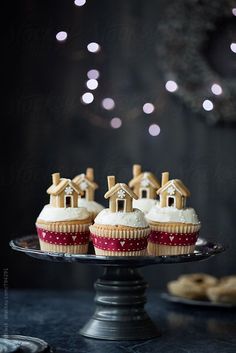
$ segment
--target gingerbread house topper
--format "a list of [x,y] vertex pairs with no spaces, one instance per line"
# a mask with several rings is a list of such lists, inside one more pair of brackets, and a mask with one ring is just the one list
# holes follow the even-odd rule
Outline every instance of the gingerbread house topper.
[[155,199],[156,197],[156,191],[160,188],[160,184],[156,177],[155,177],[153,173],[149,172],[142,172],[142,170],[141,165],[137,164],[133,165],[133,179],[131,179],[129,183],[129,187],[132,188],[135,193],[141,198]]
[[109,207],[112,213],[113,212],[132,212],[133,208],[132,204],[133,199],[138,199],[138,196],[124,183],[116,183],[115,178],[115,176],[109,176],[107,177],[108,183],[108,190],[104,196],[107,200],[109,197]]
[[94,181],[94,169],[92,168],[87,168],[86,173],[87,174],[82,173],[82,174],[76,176],[72,181],[77,185],[81,188],[80,189],[84,191],[84,195],[82,197],[86,198],[87,201],[94,201],[94,197],[95,191],[98,187],[98,186]]
[[78,201],[78,197],[83,194],[83,192],[78,185],[77,185],[72,181],[70,179],[62,178],[60,177],[60,173],[56,173],[52,174],[52,184],[47,190],[47,192],[50,196],[50,204],[54,207],[64,208],[65,207],[77,207]]
[[169,180],[169,174],[168,172],[164,172],[163,174],[162,172],[162,184],[161,188],[157,191],[157,194],[160,195],[160,207],[170,207],[170,206],[174,207],[178,209],[182,209],[186,207],[186,198],[190,196],[190,192],[187,187],[183,184],[181,180],[177,179]]

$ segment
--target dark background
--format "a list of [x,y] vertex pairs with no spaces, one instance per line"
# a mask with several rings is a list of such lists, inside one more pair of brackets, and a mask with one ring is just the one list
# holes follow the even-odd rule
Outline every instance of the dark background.
[[[51,182],[50,173],[60,171],[63,177],[73,178],[77,174],[85,171],[86,167],[94,167],[96,180],[101,185],[96,195],[98,203],[108,204],[103,198],[106,188],[106,175],[115,173],[118,181],[126,182],[132,177],[132,163],[141,163],[144,169],[152,171],[160,178],[162,171],[169,170],[172,177],[182,179],[191,191],[190,205],[195,208],[202,223],[202,235],[212,240],[221,242],[228,246],[227,252],[204,262],[150,267],[143,270],[152,288],[163,288],[168,280],[184,272],[204,271],[219,276],[235,273],[235,236],[236,218],[235,214],[236,172],[236,133],[234,125],[207,125],[201,115],[194,113],[175,96],[165,90],[165,81],[158,55],[158,23],[164,20],[169,4],[165,0],[153,1],[111,1],[107,0],[89,1],[82,7],[75,7],[72,1],[49,1],[23,0],[13,4],[5,14],[7,21],[5,29],[2,74],[5,78],[4,85],[4,109],[1,120],[5,127],[3,135],[5,141],[2,148],[1,167],[1,181],[3,214],[2,224],[1,266],[9,269],[9,287],[78,288],[90,288],[99,270],[94,267],[76,264],[63,264],[42,262],[11,250],[7,244],[10,239],[35,232],[34,223],[41,209],[48,201],[46,190]],[[81,104],[80,97],[85,92],[86,73],[91,67],[100,70],[99,87],[95,93],[95,102],[86,106]],[[116,103],[115,109],[108,112],[101,108],[101,99],[112,96]],[[216,49],[218,61],[227,67],[226,57],[212,42],[209,48],[213,56]],[[90,41],[97,41],[103,50],[96,54],[89,53],[85,48]],[[162,130],[158,137],[149,136],[148,128],[151,123],[157,123]],[[143,114],[142,107],[145,102],[155,103],[156,109],[152,115]],[[115,116],[121,117],[123,123],[121,129],[111,129],[109,120]],[[59,30],[68,31],[68,39],[61,44],[54,37]],[[223,35],[223,28],[218,29],[217,36]],[[235,64],[231,74],[235,73]]]

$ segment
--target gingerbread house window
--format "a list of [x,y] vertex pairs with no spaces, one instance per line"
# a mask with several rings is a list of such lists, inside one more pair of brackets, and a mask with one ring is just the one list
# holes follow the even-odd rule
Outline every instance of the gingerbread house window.
[[73,207],[73,201],[72,196],[65,196],[64,203],[64,204],[66,208],[71,207]]

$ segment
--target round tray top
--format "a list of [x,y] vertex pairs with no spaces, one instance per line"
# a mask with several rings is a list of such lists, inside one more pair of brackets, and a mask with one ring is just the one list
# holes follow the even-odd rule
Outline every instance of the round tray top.
[[10,242],[10,245],[14,250],[23,252],[30,256],[43,260],[58,262],[77,262],[107,266],[121,266],[140,267],[150,265],[172,263],[189,262],[203,260],[222,252],[226,249],[220,244],[209,242],[202,238],[198,239],[194,253],[182,255],[162,256],[138,256],[134,257],[130,256],[98,256],[91,253],[82,255],[80,254],[60,253],[50,252],[44,252],[40,250],[39,243],[37,235],[30,235],[15,239]]

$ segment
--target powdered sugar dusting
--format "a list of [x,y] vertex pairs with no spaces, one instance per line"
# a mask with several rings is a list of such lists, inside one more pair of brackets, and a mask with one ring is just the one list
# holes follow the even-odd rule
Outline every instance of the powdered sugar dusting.
[[132,212],[111,212],[110,209],[103,209],[97,216],[94,220],[95,224],[112,225],[121,225],[133,227],[140,227],[144,228],[148,227],[148,223],[145,219],[144,213],[138,209],[134,209],[134,211]]
[[185,223],[198,224],[200,223],[197,215],[194,209],[192,208],[178,209],[174,207],[161,207],[157,204],[156,206],[152,207],[150,211],[146,214],[146,219],[151,221],[162,222],[176,222]]

